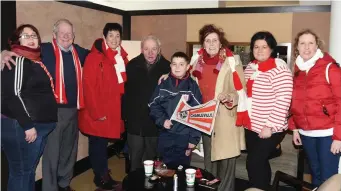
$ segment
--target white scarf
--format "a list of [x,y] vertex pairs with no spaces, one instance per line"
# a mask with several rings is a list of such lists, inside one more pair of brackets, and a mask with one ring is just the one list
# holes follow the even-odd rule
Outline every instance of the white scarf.
[[[124,83],[124,79],[123,78],[122,73],[125,73],[126,72],[125,63],[121,55],[121,46],[119,45],[115,50],[118,52],[115,57],[114,60],[115,58],[116,64],[114,66],[116,70],[116,74],[118,79],[118,82],[119,84]],[[106,48],[106,49],[110,48],[107,44],[105,38],[103,38]]]
[[323,58],[323,54],[321,50],[319,49],[318,48],[314,56],[307,61],[305,63],[303,59],[301,56],[298,56],[296,59],[296,64],[301,71],[308,71],[315,65],[317,60],[321,58]]

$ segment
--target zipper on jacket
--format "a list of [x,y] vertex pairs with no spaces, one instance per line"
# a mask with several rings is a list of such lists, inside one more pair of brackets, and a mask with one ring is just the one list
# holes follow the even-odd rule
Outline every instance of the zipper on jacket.
[[[306,99],[304,102],[304,110],[303,108],[304,114],[304,118],[306,123],[306,127],[304,128],[308,128],[308,123],[306,111],[306,106],[307,108],[306,103]],[[307,72],[304,77],[304,82],[305,80],[304,85],[305,96],[306,94],[307,96],[307,89],[306,91],[307,87],[306,89],[307,81]]]
[[101,61],[99,65],[100,67],[102,77],[102,81],[104,79],[103,72],[103,63]]
[[326,116],[330,117],[330,115],[325,105],[324,104],[324,103],[321,99],[320,102],[322,107],[322,111]]

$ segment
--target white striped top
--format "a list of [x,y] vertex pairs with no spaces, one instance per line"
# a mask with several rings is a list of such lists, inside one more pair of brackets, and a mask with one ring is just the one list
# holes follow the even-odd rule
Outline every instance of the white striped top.
[[[265,72],[260,72],[259,70],[259,74],[254,80],[252,91],[252,99],[249,113],[251,121],[251,130],[258,133],[260,132],[264,126],[271,127],[273,132],[273,133],[285,131],[288,127],[287,121],[288,111],[291,102],[293,86],[293,82],[292,75],[285,62],[281,61],[279,62],[276,58],[276,63],[277,67],[272,69]],[[250,77],[256,70],[251,68],[250,63],[244,71],[246,82]]]

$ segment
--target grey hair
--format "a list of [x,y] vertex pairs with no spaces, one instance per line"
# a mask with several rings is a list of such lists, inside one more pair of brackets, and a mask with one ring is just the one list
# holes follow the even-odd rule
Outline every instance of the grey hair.
[[67,19],[59,19],[53,26],[53,33],[55,33],[55,35],[58,31],[58,27],[61,23],[65,23],[70,25],[72,28],[73,33],[75,33],[75,31],[72,22]]
[[144,42],[148,40],[154,40],[155,41],[157,45],[159,50],[161,49],[161,43],[159,39],[160,38],[155,37],[157,36],[151,35],[149,35],[145,37],[141,40],[141,48],[143,48]]

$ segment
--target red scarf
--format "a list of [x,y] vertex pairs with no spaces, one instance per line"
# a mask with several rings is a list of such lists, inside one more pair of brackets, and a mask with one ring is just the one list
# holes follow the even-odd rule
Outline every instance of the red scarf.
[[11,47],[11,51],[12,51],[19,55],[29,59],[33,61],[35,63],[39,64],[43,69],[49,78],[51,85],[52,90],[56,99],[57,99],[58,96],[57,95],[55,92],[54,84],[53,83],[53,79],[51,75],[48,71],[46,67],[41,61],[40,55],[41,53],[41,48],[39,47],[35,49],[30,48],[25,46],[17,45],[12,45]]
[[40,61],[41,59],[40,55],[41,53],[41,48],[39,47],[35,49],[30,48],[25,46],[17,45],[12,45],[11,47],[11,51],[16,53],[17,54],[27,58],[34,61]]
[[233,57],[233,55],[232,51],[227,48],[221,48],[218,54],[213,57],[210,57],[207,53],[202,47],[198,52],[199,56],[197,63],[193,72],[192,71],[193,76],[199,78],[197,79],[201,79],[202,78],[203,66],[204,64],[211,65],[216,65],[216,68],[212,71],[216,74],[218,74],[222,66],[222,65],[225,61],[226,57]]
[[[258,62],[257,60],[254,60],[252,63],[256,65],[258,68],[257,70],[261,72],[265,72],[274,68],[276,68],[275,58],[269,58],[269,59],[263,62],[259,63]],[[250,79],[252,78],[248,79],[246,86],[247,88],[247,95],[248,97],[252,97],[252,88],[254,81],[254,79]]]
[[[64,65],[61,51],[55,39],[52,42],[52,44],[54,49],[54,53],[56,58],[56,86],[55,84],[56,89],[56,93],[58,96],[57,103],[62,104],[67,104],[67,100],[66,96],[64,78]],[[77,83],[78,92],[77,95],[77,108],[80,109],[84,107],[83,89],[82,80],[82,70],[81,65],[78,54],[75,47],[72,45],[71,53],[72,53],[73,58],[73,62],[75,66]]]
[[185,80],[189,78],[190,74],[189,72],[186,72],[185,76],[184,76],[180,79],[177,77],[171,72],[171,76],[174,78],[175,82],[175,87],[177,87],[183,79],[184,80]]

